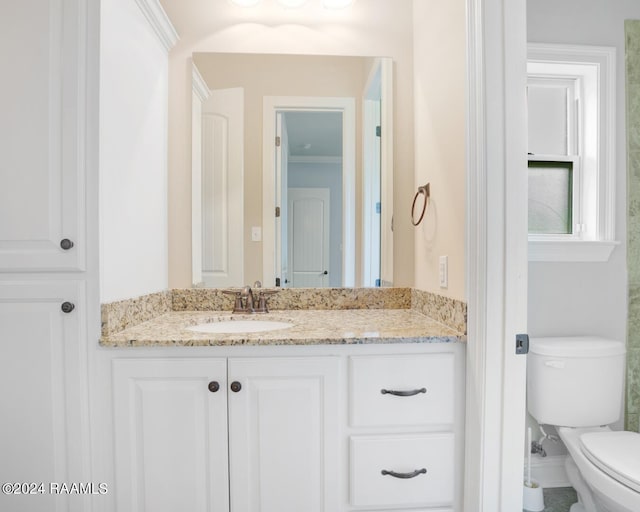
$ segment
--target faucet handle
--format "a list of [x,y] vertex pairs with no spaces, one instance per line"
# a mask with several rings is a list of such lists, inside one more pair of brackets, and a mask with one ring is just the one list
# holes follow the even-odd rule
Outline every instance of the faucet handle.
[[258,293],[258,306],[255,311],[259,313],[268,313],[267,297],[275,294],[279,292],[279,290],[260,290]]
[[244,313],[245,309],[244,305],[241,291],[230,289],[226,290],[220,290],[225,294],[229,295],[233,295],[235,299],[234,304],[233,313]]

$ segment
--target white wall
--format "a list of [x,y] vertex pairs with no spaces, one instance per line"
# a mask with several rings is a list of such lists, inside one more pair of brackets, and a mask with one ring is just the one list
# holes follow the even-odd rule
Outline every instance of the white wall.
[[168,59],[167,52],[134,0],[110,0],[101,4],[100,97],[100,161],[99,165],[100,213],[100,295],[102,303],[138,296],[163,290],[168,287],[167,252],[167,137]]
[[617,47],[617,60],[616,159],[617,163],[616,212],[616,239],[622,242],[614,251],[609,261],[605,263],[553,263],[535,262],[529,264],[529,333],[534,336],[563,335],[588,333],[625,340],[627,306],[626,273],[626,186],[625,67],[624,20],[628,18],[640,18],[640,3],[634,0],[529,0],[528,5],[528,42],[602,45]]
[[[466,6],[464,0],[414,0],[414,26],[415,182],[410,201],[418,187],[430,182],[431,198],[424,220],[414,229],[415,251],[415,287],[460,300],[466,300],[465,276],[465,191],[466,171],[465,154],[466,132],[465,110],[466,62]],[[448,288],[439,288],[439,256],[448,255]],[[410,211],[411,203],[403,198],[402,213]],[[416,204],[417,209],[423,204],[420,197]]]

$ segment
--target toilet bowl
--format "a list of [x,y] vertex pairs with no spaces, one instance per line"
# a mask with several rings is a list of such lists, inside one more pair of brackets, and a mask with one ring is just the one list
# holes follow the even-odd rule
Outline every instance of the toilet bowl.
[[591,337],[572,337],[568,338],[532,338],[527,364],[527,403],[530,414],[541,424],[555,425],[569,452],[565,464],[570,482],[577,492],[580,501],[572,506],[571,512],[640,512],[640,434],[631,432],[616,432],[605,426],[618,420],[622,410],[625,347],[622,342]]
[[[607,427],[585,428],[577,428],[560,427],[557,432],[570,453],[565,464],[570,481],[579,494],[584,512],[640,512],[640,434],[629,432],[614,432]],[[581,511],[580,507],[574,507],[571,512]]]

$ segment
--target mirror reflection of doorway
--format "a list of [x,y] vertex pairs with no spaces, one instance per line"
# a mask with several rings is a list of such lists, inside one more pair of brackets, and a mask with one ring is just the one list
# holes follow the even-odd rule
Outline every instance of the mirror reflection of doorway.
[[280,285],[284,287],[340,287],[343,281],[342,255],[343,219],[343,113],[339,111],[296,110],[277,113],[277,135],[279,143],[276,153],[276,173],[279,177],[280,205],[280,216],[276,231],[280,233],[278,248],[277,266],[280,272]]

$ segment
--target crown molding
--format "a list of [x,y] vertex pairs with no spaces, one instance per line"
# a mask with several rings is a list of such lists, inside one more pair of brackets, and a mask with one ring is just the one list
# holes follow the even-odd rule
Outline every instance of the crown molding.
[[168,52],[173,48],[178,41],[179,37],[171,21],[158,0],[135,0],[145,17],[163,45]]
[[195,64],[196,63],[192,63],[192,89],[202,103],[210,96],[211,92],[206,83]]

